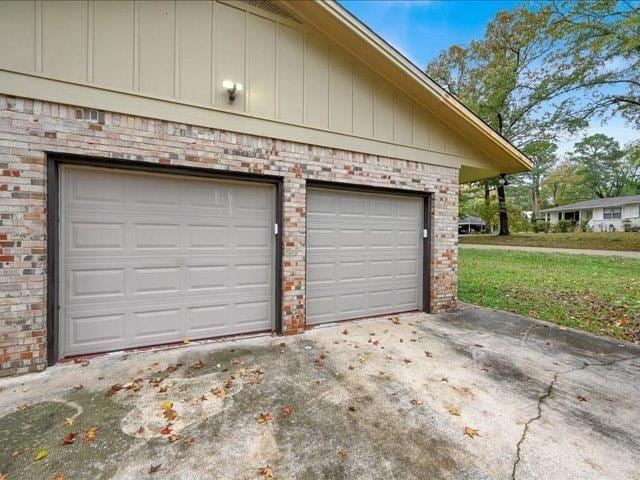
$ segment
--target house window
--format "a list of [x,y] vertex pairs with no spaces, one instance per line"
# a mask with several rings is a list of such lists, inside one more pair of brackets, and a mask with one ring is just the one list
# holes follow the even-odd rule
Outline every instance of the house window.
[[568,212],[564,212],[564,220],[576,222],[579,221],[579,211],[566,211]]
[[621,219],[621,207],[617,207],[615,208],[604,208],[603,213],[603,218],[606,219]]

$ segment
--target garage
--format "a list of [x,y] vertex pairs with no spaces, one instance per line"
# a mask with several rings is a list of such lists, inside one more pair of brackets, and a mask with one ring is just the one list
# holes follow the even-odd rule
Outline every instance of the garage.
[[101,352],[194,339],[267,330],[275,327],[275,254],[276,188],[274,184],[79,166],[61,165],[59,203],[59,356]]
[[424,253],[427,243],[424,216],[425,197],[416,195],[388,194],[369,191],[340,190],[333,188],[309,188],[307,195],[308,224],[307,253],[307,324],[314,324],[423,309],[424,283]]

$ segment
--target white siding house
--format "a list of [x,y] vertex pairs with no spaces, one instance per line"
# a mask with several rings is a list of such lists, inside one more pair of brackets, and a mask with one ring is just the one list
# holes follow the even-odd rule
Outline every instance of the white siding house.
[[576,223],[587,221],[587,230],[600,232],[611,231],[623,231],[625,223],[631,226],[640,227],[640,195],[596,199],[552,208],[540,211],[546,221],[553,225],[562,220],[568,220]]

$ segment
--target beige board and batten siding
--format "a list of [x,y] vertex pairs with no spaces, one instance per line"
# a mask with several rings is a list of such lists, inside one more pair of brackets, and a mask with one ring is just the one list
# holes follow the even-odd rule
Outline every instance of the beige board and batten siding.
[[[242,2],[192,1],[23,1],[0,1],[0,92],[37,98],[218,128],[429,163],[458,167],[464,165],[480,170],[495,170],[488,158],[453,129],[432,116],[419,104],[332,41],[319,35],[302,23],[263,11]],[[232,104],[222,85],[224,79],[244,84],[244,90]],[[238,114],[267,122],[232,119],[226,113]],[[162,102],[180,105],[183,109],[171,108]],[[128,94],[138,97],[134,102]]]

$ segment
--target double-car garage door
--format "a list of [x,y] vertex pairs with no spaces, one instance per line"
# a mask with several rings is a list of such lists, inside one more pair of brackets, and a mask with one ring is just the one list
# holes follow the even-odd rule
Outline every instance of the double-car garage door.
[[[276,324],[276,238],[273,227],[276,220],[276,188],[274,184],[79,166],[60,166],[59,224],[58,341],[60,357],[195,339],[273,329]],[[423,198],[328,189],[310,188],[307,194],[307,324],[313,324],[418,309],[422,305]]]
[[276,191],[274,186],[260,183],[219,181],[203,178],[89,168],[63,167],[61,171],[60,280],[60,354],[67,355],[105,351],[208,337],[271,329],[274,323],[275,307],[275,240],[273,232]]

